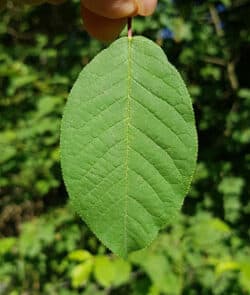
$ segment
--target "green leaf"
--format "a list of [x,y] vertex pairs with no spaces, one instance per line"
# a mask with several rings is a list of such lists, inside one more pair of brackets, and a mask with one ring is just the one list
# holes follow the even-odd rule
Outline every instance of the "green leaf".
[[0,257],[10,252],[13,247],[16,243],[16,238],[12,237],[8,237],[10,238],[1,238],[0,241]]
[[149,294],[147,295],[160,295],[160,292],[157,286],[155,285],[151,285],[149,292]]
[[218,264],[216,265],[215,272],[217,275],[220,275],[227,271],[238,270],[240,266],[238,262],[234,261],[229,259],[230,260],[222,261],[218,261]]
[[95,256],[94,271],[94,275],[96,280],[101,286],[106,287],[117,286],[121,285],[125,283],[129,280],[130,277],[131,267],[130,263],[118,257],[115,257],[111,259],[109,257],[105,256],[97,256],[96,258]]
[[93,268],[93,260],[91,259],[88,260],[78,265],[73,268],[71,274],[72,286],[75,288],[81,287],[81,286],[85,285],[88,281]]
[[131,264],[126,261],[118,257],[112,261],[115,271],[113,282],[114,285],[117,286],[121,285],[129,281],[130,277],[131,269]]
[[[108,293],[104,290],[99,290],[97,286],[93,284],[89,284],[86,286],[86,290],[85,288],[83,295],[105,295]],[[71,295],[71,293],[69,294]]]
[[170,264],[167,259],[164,255],[147,252],[144,250],[133,253],[130,257],[130,260],[136,264],[140,265],[145,272],[147,273],[153,284],[155,288],[164,294],[180,294],[182,286],[182,282],[180,276],[173,272]]
[[70,260],[83,262],[87,260],[92,258],[92,257],[91,253],[85,250],[76,250],[72,252],[68,256]]
[[156,236],[159,230],[171,221],[182,205],[184,197],[188,191],[195,166],[197,150],[197,139],[191,100],[183,81],[177,71],[168,61],[161,48],[151,41],[141,37],[129,39],[125,37],[116,41],[107,49],[103,51],[82,71],[71,92],[63,115],[61,134],[61,157],[64,179],[72,202],[75,209],[105,245],[118,255],[125,256],[130,252],[147,246]]
[[115,275],[115,269],[113,264],[111,260],[106,256],[97,256],[95,259],[94,270],[94,274],[95,278],[100,285],[104,287],[109,287],[112,285]]
[[248,291],[250,291],[250,263],[249,259],[246,259],[246,261],[241,263],[241,267],[240,282],[243,287],[244,288]]

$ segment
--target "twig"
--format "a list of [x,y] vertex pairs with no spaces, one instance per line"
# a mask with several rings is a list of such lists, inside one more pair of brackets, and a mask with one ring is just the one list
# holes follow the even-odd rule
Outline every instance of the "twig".
[[234,61],[230,61],[232,62],[228,62],[227,66],[227,70],[228,76],[231,86],[233,90],[237,90],[239,86],[238,78],[237,77],[235,71],[235,65]]
[[209,7],[209,9],[212,21],[215,27],[216,33],[216,34],[220,37],[224,35],[224,31],[223,30],[221,27],[221,21],[219,15],[216,10],[214,6],[215,5],[210,4]]
[[216,57],[205,56],[203,59],[205,62],[215,64],[221,66],[225,66],[227,65],[226,61],[220,58]]

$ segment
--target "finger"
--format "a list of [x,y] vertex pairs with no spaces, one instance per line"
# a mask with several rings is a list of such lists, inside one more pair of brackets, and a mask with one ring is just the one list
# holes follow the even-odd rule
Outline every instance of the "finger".
[[85,28],[90,35],[95,38],[101,41],[107,42],[109,41],[113,41],[119,34],[121,32],[127,21],[127,19],[126,18],[118,19],[109,19],[105,17],[96,14],[92,12],[86,8],[82,5],[81,6],[81,14],[84,24]]
[[138,9],[137,12],[139,15],[146,16],[151,15],[154,11],[157,5],[157,0],[136,0]]
[[[136,0],[82,0],[83,5],[89,10],[99,15],[109,18],[114,19],[123,18],[128,16],[132,16],[137,14],[138,6],[138,4]],[[138,0],[138,2],[142,2],[142,0]]]

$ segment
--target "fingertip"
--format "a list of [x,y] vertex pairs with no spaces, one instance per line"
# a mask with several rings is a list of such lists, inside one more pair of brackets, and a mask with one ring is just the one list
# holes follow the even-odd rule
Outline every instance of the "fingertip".
[[136,15],[137,9],[137,5],[136,0],[81,0],[82,6],[84,2],[85,7],[92,12],[98,15],[111,19],[118,19],[126,17],[133,15]]
[[101,41],[106,42],[110,42],[117,38],[125,25],[127,21],[127,19],[126,18],[116,19],[110,19],[96,14],[87,9],[85,6],[81,5],[81,14],[86,31],[93,37]]

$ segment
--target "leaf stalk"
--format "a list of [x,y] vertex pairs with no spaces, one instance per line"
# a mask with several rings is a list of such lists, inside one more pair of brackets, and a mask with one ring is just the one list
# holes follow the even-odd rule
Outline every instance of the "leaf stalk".
[[128,30],[128,38],[131,39],[132,37],[132,17],[129,17],[128,20],[127,24]]

